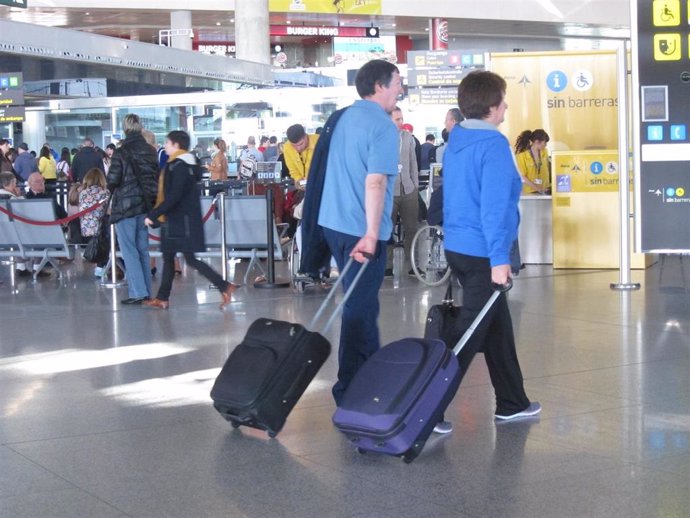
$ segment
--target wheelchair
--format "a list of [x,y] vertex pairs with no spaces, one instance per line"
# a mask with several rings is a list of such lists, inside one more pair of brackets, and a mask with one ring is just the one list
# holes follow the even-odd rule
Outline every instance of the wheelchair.
[[426,225],[420,228],[414,236],[411,248],[411,263],[415,276],[423,283],[429,286],[437,286],[442,284],[447,281],[451,274],[451,271],[446,259],[443,241],[443,231],[440,226]]

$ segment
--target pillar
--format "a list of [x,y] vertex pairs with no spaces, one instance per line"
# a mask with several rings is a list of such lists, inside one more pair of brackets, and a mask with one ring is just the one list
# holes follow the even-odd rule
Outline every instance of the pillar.
[[170,18],[170,26],[172,31],[182,31],[186,30],[191,32],[178,36],[171,36],[168,45],[170,47],[186,50],[192,50],[192,40],[191,31],[193,30],[192,21],[192,15],[191,11],[171,11]]
[[236,58],[270,65],[270,45],[268,0],[235,0],[235,32]]
[[436,18],[430,20],[429,40],[429,46],[430,50],[444,50],[448,49],[448,23],[446,19]]

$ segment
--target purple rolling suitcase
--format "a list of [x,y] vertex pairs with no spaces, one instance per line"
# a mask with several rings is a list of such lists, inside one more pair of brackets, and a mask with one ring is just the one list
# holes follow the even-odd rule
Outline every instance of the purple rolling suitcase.
[[402,457],[406,463],[412,462],[420,453],[430,435],[457,391],[460,381],[460,371],[457,356],[503,290],[511,289],[510,285],[495,291],[452,351],[443,341],[436,339],[407,338],[390,343],[371,356],[357,372],[344,395],[343,399],[333,416],[333,424],[349,438],[361,453],[369,451]]

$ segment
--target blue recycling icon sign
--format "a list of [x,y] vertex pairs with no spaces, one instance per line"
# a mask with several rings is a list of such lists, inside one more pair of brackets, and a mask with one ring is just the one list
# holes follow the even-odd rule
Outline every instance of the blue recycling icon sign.
[[555,70],[548,74],[546,78],[546,82],[549,89],[554,92],[561,92],[566,88],[568,84],[568,80],[567,76],[564,72],[559,70]]

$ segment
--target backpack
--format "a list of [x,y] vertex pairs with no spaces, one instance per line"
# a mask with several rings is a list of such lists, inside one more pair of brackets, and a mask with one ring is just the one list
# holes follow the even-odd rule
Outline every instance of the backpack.
[[246,179],[250,179],[254,177],[258,167],[256,159],[250,154],[246,154],[245,158],[241,159],[240,164],[238,171],[240,177]]
[[62,160],[57,163],[56,170],[56,177],[57,181],[68,181],[70,178],[70,166],[66,161]]

